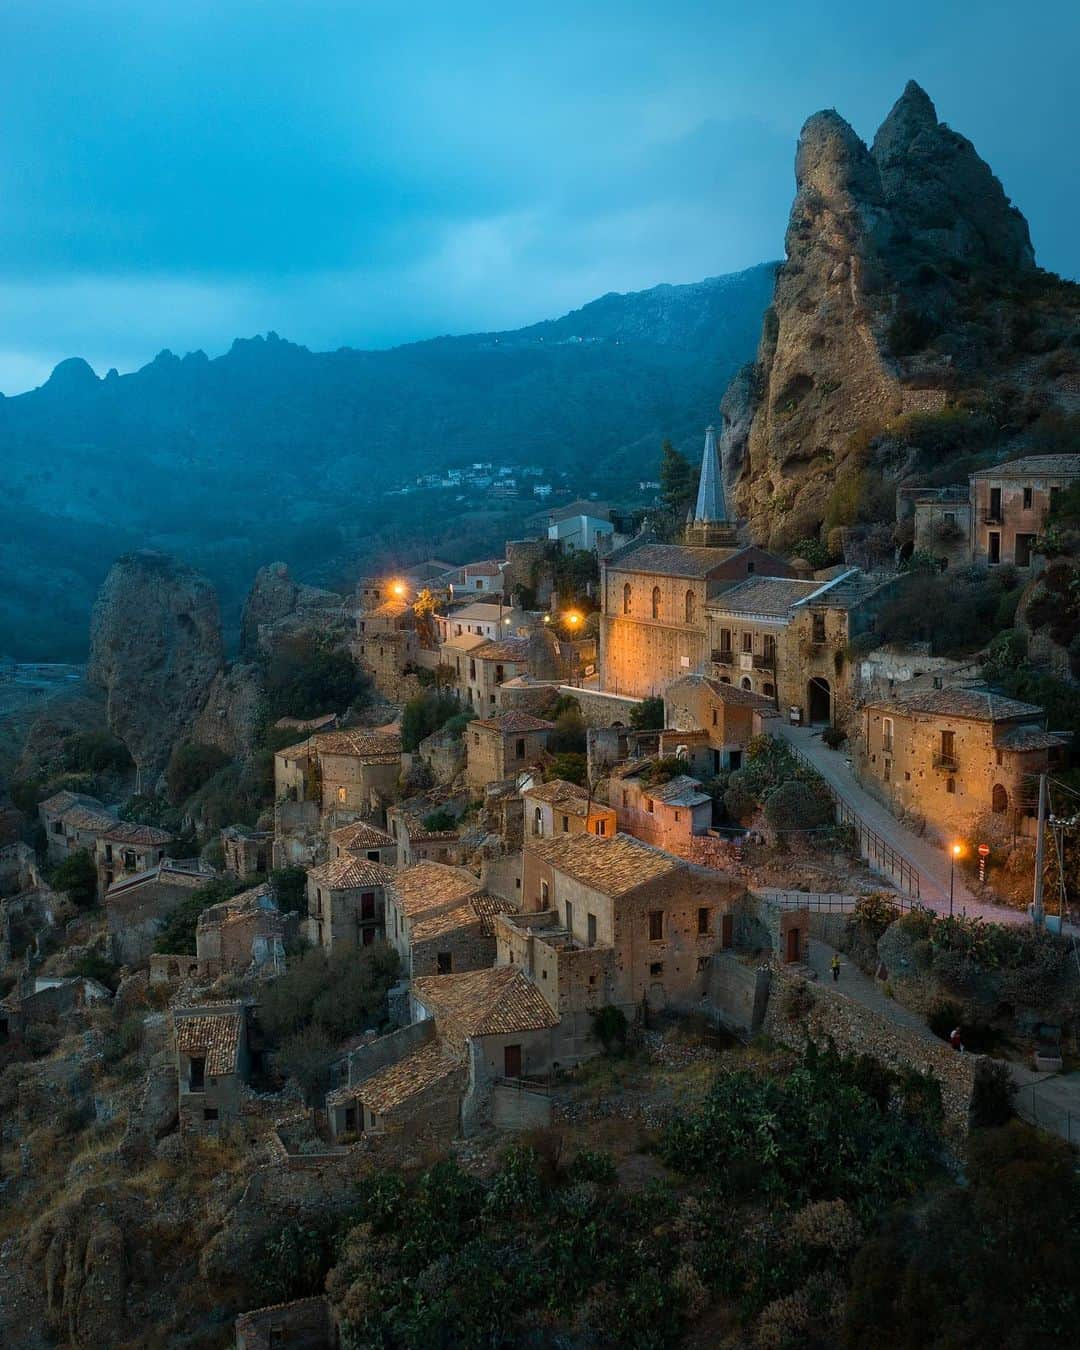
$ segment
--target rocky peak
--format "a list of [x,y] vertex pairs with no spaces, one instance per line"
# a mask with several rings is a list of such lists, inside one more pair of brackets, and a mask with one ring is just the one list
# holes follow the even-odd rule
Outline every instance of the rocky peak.
[[106,694],[108,725],[124,742],[141,772],[144,790],[151,789],[164,768],[174,743],[188,735],[224,660],[217,593],[208,579],[200,573],[157,551],[140,551],[120,557],[110,570],[96,600],[91,621],[91,649],[87,680]]

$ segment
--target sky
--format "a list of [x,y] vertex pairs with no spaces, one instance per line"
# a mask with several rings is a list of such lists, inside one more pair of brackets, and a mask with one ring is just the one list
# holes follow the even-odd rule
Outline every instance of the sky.
[[1044,0],[1033,8],[974,0],[775,0],[769,6],[698,0],[393,1],[325,0],[1,0],[0,38],[0,391],[11,395],[41,383],[59,360],[79,354],[101,373],[138,368],[161,350],[224,352],[233,338],[271,330],[314,348],[385,346],[439,334],[511,328],[563,313],[607,292],[697,280],[781,256],[799,127],[814,110],[834,106],[868,140],[910,77],[934,98],[941,118],[971,139],[1029,220],[1039,263],[1066,276],[1080,277],[1080,177],[1075,170],[1080,118],[1074,84],[1080,5]]

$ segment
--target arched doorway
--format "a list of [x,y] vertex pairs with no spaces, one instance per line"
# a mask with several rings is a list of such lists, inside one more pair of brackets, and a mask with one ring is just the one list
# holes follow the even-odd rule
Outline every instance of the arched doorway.
[[752,691],[752,680],[748,677],[743,677],[740,682],[740,685],[743,690]]
[[994,784],[992,791],[992,809],[994,813],[1005,813],[1008,808],[1008,792],[1004,785],[1000,784]]
[[832,719],[832,707],[831,690],[828,680],[822,677],[814,677],[808,682],[807,693],[808,719],[810,724],[830,723]]

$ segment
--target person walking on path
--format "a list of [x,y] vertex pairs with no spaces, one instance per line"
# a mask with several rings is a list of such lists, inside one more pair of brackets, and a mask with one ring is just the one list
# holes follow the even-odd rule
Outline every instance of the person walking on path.
[[838,954],[834,953],[830,963],[830,969],[832,974],[833,982],[838,982],[840,967],[840,959]]
[[963,1053],[963,1048],[961,1029],[957,1027],[950,1033],[949,1041],[952,1048],[958,1052]]

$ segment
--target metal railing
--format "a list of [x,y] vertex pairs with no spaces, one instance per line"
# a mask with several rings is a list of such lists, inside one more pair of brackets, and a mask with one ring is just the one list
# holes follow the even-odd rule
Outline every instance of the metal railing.
[[951,771],[955,771],[958,766],[958,762],[954,755],[940,753],[933,755],[933,768]]
[[1018,1115],[1033,1125],[1055,1134],[1071,1143],[1080,1144],[1080,1115],[1049,1100],[1038,1091],[1039,1084],[1034,1083],[1018,1088],[1014,1100],[1015,1108]]
[[[765,890],[761,892],[765,899],[786,909],[806,908],[819,912],[851,913],[862,897],[857,895],[792,891],[773,891]],[[915,902],[909,897],[898,893],[888,898],[903,912],[910,910]]]
[[729,665],[733,664],[733,649],[728,648],[712,649],[711,660],[717,664],[725,664]]
[[918,870],[891,845],[867,824],[855,810],[819,772],[810,760],[790,741],[785,741],[793,755],[804,765],[820,777],[834,804],[838,823],[852,826],[857,832],[859,852],[874,868],[888,876],[898,888],[915,900],[920,898],[921,879]]

